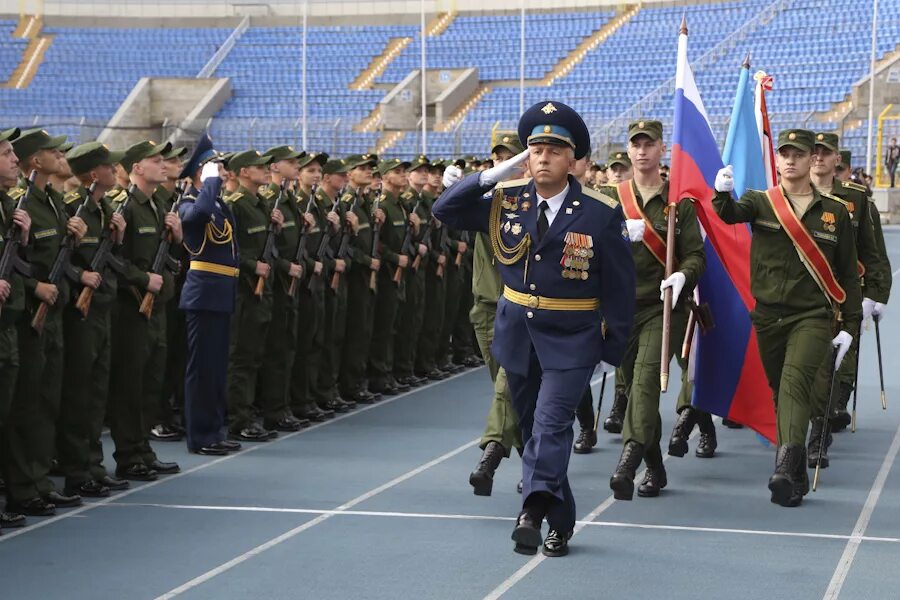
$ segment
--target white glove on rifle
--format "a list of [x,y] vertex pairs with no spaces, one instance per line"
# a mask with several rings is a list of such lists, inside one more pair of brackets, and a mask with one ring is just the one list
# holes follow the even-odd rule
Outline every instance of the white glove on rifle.
[[862,302],[863,319],[864,321],[868,319],[872,316],[876,304],[875,301],[869,298],[864,298]]
[[715,183],[714,185],[717,192],[731,192],[734,188],[733,167],[728,165],[719,170],[716,176]]
[[204,165],[201,171],[200,177],[201,183],[212,177],[220,177],[219,168],[219,163],[212,161],[207,161]]
[[643,238],[645,230],[645,221],[642,219],[626,219],[625,222],[629,238],[633,242],[640,242]]
[[498,183],[508,179],[517,172],[521,172],[520,164],[528,158],[529,152],[528,148],[521,153],[481,173],[479,181],[483,187],[492,187]]
[[872,312],[873,317],[877,320],[880,320],[884,313],[887,305],[879,302],[875,302]]
[[850,348],[853,338],[847,331],[841,331],[832,341],[833,347],[838,348],[835,364],[835,369],[838,369],[844,357]]
[[664,300],[664,293],[665,289],[671,287],[673,291],[673,297],[672,302],[674,306],[677,303],[681,292],[685,285],[686,281],[686,276],[681,272],[679,271],[674,273],[668,278],[662,281],[660,285],[661,294],[660,299]]
[[444,172],[442,182],[445,189],[451,187],[455,183],[462,179],[462,169],[454,165],[449,165]]

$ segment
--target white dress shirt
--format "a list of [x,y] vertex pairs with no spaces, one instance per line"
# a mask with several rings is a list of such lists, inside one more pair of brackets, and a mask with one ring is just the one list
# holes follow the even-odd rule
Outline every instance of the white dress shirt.
[[537,193],[539,209],[541,202],[546,201],[549,207],[545,210],[545,212],[548,224],[548,229],[552,224],[555,217],[561,208],[570,188],[568,183],[563,190],[558,194],[550,198],[544,198]]

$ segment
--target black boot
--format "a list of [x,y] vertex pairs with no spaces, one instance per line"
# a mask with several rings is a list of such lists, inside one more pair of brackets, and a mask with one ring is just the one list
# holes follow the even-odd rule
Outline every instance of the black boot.
[[593,447],[597,444],[597,436],[592,427],[587,428],[581,428],[579,436],[574,444],[573,451],[578,454],[586,454],[591,452]]
[[641,497],[658,497],[662,488],[666,487],[667,481],[661,450],[657,445],[652,445],[647,448],[645,455],[646,471],[645,477],[638,489],[638,495]]
[[486,445],[482,456],[476,468],[470,475],[469,482],[474,489],[474,494],[480,496],[490,496],[492,492],[493,478],[496,470],[505,455],[505,450],[502,445],[492,440]]
[[798,507],[802,499],[802,494],[798,494],[800,486],[797,475],[803,464],[803,446],[798,444],[788,444],[779,447],[776,457],[776,466],[775,471],[769,480],[768,487],[771,492],[771,502],[787,507]]
[[679,413],[678,419],[673,429],[669,443],[668,450],[668,455],[679,457],[683,457],[688,451],[688,440],[695,426],[697,419],[697,411],[691,406],[685,406]]
[[614,472],[610,479],[610,487],[614,492],[615,499],[620,500],[632,500],[634,491],[634,480],[637,469],[644,457],[644,446],[638,442],[630,441],[625,444],[618,463]]
[[795,476],[796,495],[797,493],[802,501],[802,497],[808,494],[810,490],[810,482],[807,467],[807,454],[806,449],[801,446],[802,456],[801,460],[798,463],[798,469]]
[[607,432],[615,434],[621,433],[623,429],[623,423],[628,401],[627,395],[623,393],[617,392],[611,409],[609,415],[605,421],[603,427]]
[[722,422],[724,426],[730,429],[743,429],[744,427],[742,424],[732,421],[724,417]]
[[[824,417],[817,417],[812,420],[808,445],[808,468],[815,468],[819,461],[820,447],[822,450],[821,461],[820,465],[822,469],[829,467],[829,459],[827,454],[828,448],[831,444],[832,440],[832,435],[830,431],[824,432]],[[821,444],[823,435],[826,436],[824,447]]]
[[712,420],[712,416],[704,411],[698,410],[698,418],[697,420],[701,435],[699,443],[695,451],[695,456],[701,458],[713,458],[717,446],[717,442],[715,426]]
[[835,400],[836,404],[834,413],[831,415],[830,422],[832,432],[840,432],[847,428],[851,422],[851,416],[847,409],[853,389],[852,385],[847,383],[841,382],[837,391],[838,396]]

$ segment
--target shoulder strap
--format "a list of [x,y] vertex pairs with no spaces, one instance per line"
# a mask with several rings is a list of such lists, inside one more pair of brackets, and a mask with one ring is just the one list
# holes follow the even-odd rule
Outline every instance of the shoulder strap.
[[836,279],[827,259],[810,233],[790,206],[782,191],[781,187],[777,186],[766,191],[766,196],[779,221],[794,245],[801,260],[809,271],[813,278],[828,298],[838,304],[842,304],[846,299],[846,292]]
[[643,244],[662,265],[666,265],[666,242],[654,228],[653,224],[645,214],[637,201],[631,181],[627,181],[617,184],[617,190],[626,218],[635,220],[638,219],[643,220],[645,224],[645,230],[643,238]]

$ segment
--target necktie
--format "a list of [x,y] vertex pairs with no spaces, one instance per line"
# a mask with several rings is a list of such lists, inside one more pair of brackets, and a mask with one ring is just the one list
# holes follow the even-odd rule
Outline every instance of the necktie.
[[541,241],[549,227],[549,223],[546,215],[546,211],[549,207],[549,206],[546,200],[540,202],[539,207],[540,212],[537,223],[538,239]]

